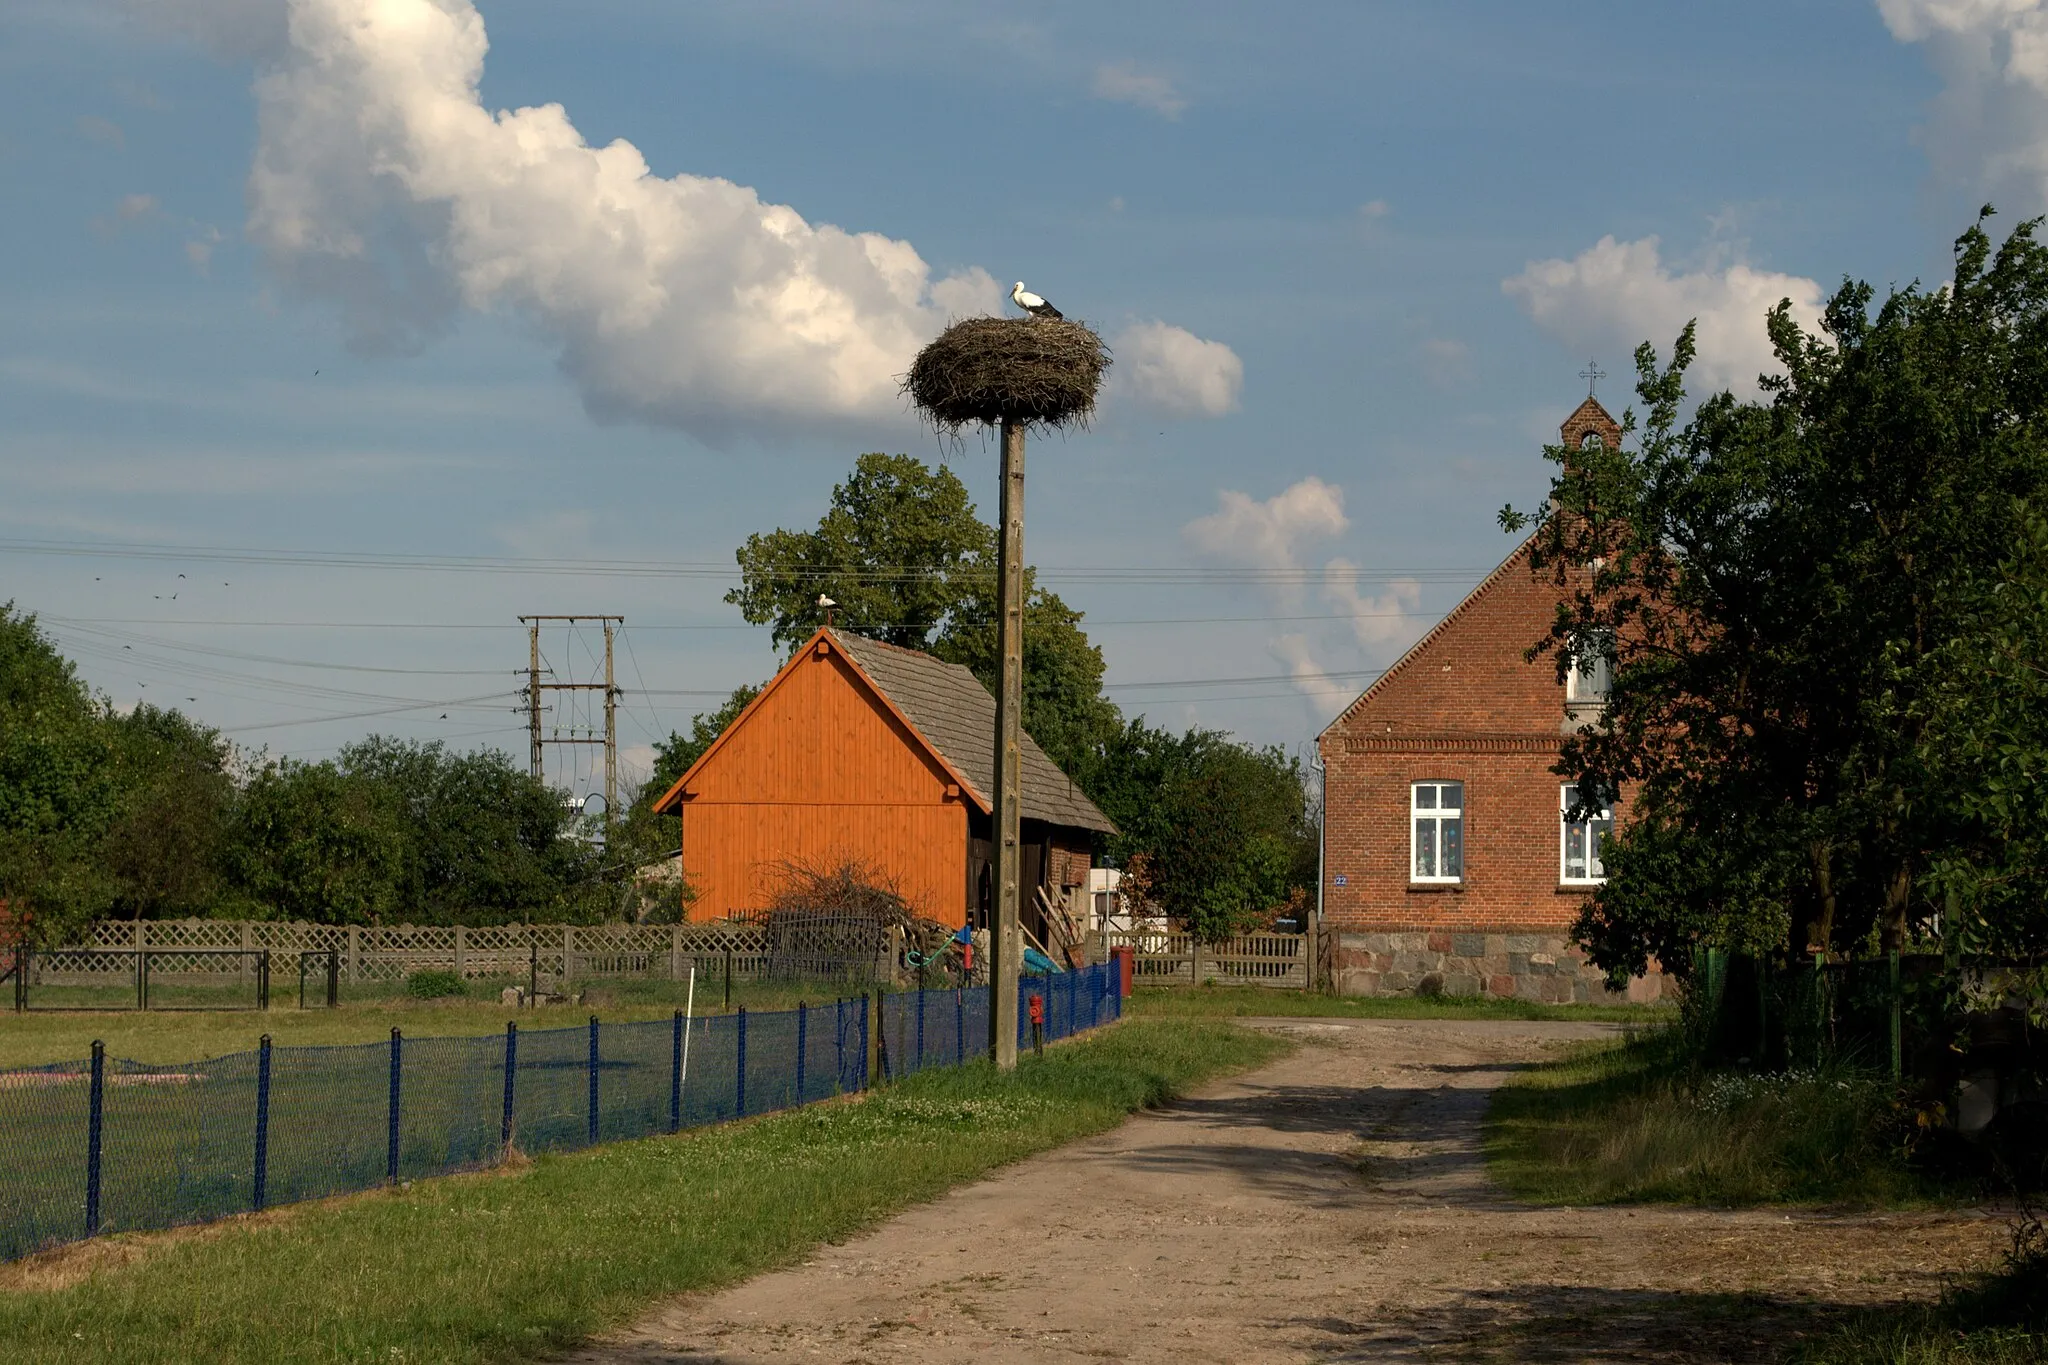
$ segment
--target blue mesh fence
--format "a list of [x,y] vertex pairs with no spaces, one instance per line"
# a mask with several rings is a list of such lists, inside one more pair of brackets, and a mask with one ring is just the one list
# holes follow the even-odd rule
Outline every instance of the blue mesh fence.
[[[556,1152],[686,1129],[809,1103],[868,1087],[870,1027],[878,1029],[884,1080],[964,1063],[986,1054],[990,990],[975,987],[860,997],[795,1010],[524,1031],[474,1037],[404,1038],[353,1046],[271,1047],[182,1065],[154,1066],[106,1058],[0,1072],[0,1262],[100,1232],[162,1228],[496,1163],[510,1146],[526,1153]],[[1038,1039],[1050,1043],[1108,1023],[1121,1015],[1116,967],[1106,965],[1020,981],[1019,1045],[1032,1047],[1035,997]]]

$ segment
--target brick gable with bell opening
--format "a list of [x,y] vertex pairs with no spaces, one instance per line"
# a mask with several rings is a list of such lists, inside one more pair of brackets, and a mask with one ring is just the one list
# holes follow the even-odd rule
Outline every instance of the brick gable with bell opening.
[[[1319,736],[1325,795],[1323,922],[1331,936],[1332,978],[1341,989],[1373,995],[1432,989],[1564,1001],[1600,998],[1605,985],[1567,938],[1591,887],[1564,881],[1561,777],[1552,771],[1565,734],[1597,719],[1598,707],[1569,702],[1552,656],[1524,657],[1554,621],[1562,591],[1551,575],[1532,573],[1526,541]],[[1426,881],[1415,875],[1410,796],[1416,783],[1444,783],[1462,783],[1462,872],[1455,881]],[[1610,445],[1620,442],[1620,426],[1590,397],[1566,422],[1560,435],[1573,451],[1592,433]],[[1655,986],[1631,993],[1655,996]]]

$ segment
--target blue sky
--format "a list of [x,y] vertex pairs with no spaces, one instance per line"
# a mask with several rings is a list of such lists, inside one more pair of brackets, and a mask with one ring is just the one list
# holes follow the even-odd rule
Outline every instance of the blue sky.
[[[176,703],[249,745],[314,758],[369,730],[524,749],[513,690],[527,653],[520,612],[623,613],[627,757],[777,662],[768,640],[720,600],[745,533],[810,523],[861,450],[946,454],[888,392],[911,349],[948,315],[994,307],[1017,277],[1111,337],[1120,362],[1095,429],[1031,446],[1028,554],[1089,622],[1126,710],[1298,746],[1508,550],[1493,513],[1543,492],[1542,442],[1579,398],[1588,355],[1610,372],[1601,396],[1624,407],[1628,348],[1701,317],[1704,378],[1745,388],[1763,364],[1761,310],[1786,295],[1805,316],[1841,276],[1939,282],[1952,238],[1988,196],[2013,218],[2040,210],[2048,154],[2048,15],[2027,0],[1774,0],[1774,4],[1059,4],[382,0],[15,0],[0,25],[0,596],[39,613],[110,697]],[[971,437],[952,458],[991,512],[994,452]],[[568,674],[591,657],[558,635],[549,659]]]

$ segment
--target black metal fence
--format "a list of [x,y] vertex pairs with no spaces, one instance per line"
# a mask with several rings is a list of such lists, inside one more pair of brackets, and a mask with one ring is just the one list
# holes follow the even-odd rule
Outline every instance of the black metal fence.
[[[17,943],[6,978],[12,983],[15,1011],[99,1011],[129,1008],[140,1010],[263,1010],[269,1008],[272,964],[271,950],[206,948],[121,949],[91,948],[34,950]],[[329,977],[333,977],[335,956],[327,953]],[[307,968],[303,957],[299,960],[302,978]]]
[[[535,1155],[666,1133],[803,1104],[864,1089],[872,1082],[870,1027],[885,1079],[979,1057],[988,1033],[989,989],[886,994],[875,1019],[866,995],[794,1010],[617,1024],[525,1031],[510,1023],[503,1035],[409,1039],[341,1047],[278,1047],[265,1038],[257,1050],[183,1065],[146,1065],[107,1057],[97,1043],[89,1060],[0,1072],[0,1261],[107,1231],[162,1228],[497,1163],[512,1149]],[[1119,1018],[1118,976],[1112,964],[1020,982],[1019,1046],[1071,1036]]]

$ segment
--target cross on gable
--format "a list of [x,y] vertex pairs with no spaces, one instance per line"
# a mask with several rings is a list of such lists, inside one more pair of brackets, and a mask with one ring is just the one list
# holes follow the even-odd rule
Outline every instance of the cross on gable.
[[1579,377],[1588,380],[1588,397],[1595,395],[1598,380],[1607,377],[1606,373],[1598,368],[1596,361],[1589,359],[1587,368],[1579,372]]

